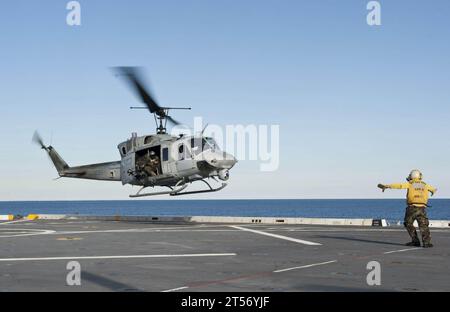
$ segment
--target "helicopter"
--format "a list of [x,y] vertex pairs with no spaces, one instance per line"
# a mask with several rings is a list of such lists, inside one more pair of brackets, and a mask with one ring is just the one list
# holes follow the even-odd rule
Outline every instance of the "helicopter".
[[[146,109],[153,115],[156,125],[156,134],[139,136],[134,131],[129,139],[117,145],[122,160],[78,166],[69,166],[51,145],[46,146],[38,132],[34,133],[32,141],[38,144],[42,149],[46,151],[57,171],[59,177],[111,181],[120,181],[124,185],[128,184],[141,187],[135,194],[128,195],[132,198],[145,196],[164,195],[175,196],[219,191],[228,186],[226,182],[229,178],[229,171],[237,162],[236,158],[220,149],[213,137],[208,137],[203,135],[205,129],[199,134],[189,135],[181,134],[177,136],[167,134],[167,122],[175,126],[181,124],[169,115],[169,110],[192,109],[188,107],[164,107],[159,105],[144,84],[139,68],[135,67],[114,67],[119,77],[124,77],[127,84],[145,106],[130,107],[130,109]],[[203,182],[206,186],[202,190],[184,190],[195,182]],[[147,191],[146,188],[164,187],[169,189],[161,191]],[[212,187],[210,179],[221,185]]]

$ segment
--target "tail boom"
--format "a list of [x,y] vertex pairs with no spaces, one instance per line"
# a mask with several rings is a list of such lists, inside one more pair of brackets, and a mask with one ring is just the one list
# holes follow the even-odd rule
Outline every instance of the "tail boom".
[[69,167],[65,169],[60,172],[58,172],[61,177],[76,178],[96,180],[121,181],[120,170],[120,161],[116,161],[112,162],[109,162],[79,166],[75,167]]
[[117,181],[121,181],[120,170],[120,161],[107,162],[103,163],[92,164],[80,166],[70,167],[51,145],[47,147],[43,147],[47,152],[57,171],[60,177],[74,178],[87,179],[98,180]]

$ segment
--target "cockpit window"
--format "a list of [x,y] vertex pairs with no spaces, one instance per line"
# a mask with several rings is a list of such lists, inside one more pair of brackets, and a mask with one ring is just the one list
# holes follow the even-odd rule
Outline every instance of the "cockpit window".
[[153,138],[152,136],[146,136],[144,140],[144,144],[149,144]]
[[185,144],[180,144],[178,148],[179,158],[179,160],[189,159],[191,158],[191,154],[190,154],[189,150]]
[[204,137],[206,138],[192,138],[191,141],[191,148],[192,152],[196,155],[202,152],[203,151],[211,149],[213,150],[217,150],[219,149],[214,139],[209,137]]
[[208,145],[214,150],[218,149],[217,143],[216,142],[213,138],[209,137],[206,137],[205,139]]

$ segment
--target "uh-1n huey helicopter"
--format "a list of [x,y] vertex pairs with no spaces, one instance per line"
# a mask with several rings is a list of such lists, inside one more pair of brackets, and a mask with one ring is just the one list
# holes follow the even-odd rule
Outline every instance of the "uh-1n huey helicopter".
[[[121,181],[123,185],[127,184],[141,186],[138,192],[129,197],[137,197],[168,194],[172,196],[219,191],[227,185],[224,181],[229,180],[229,171],[237,162],[236,158],[220,149],[212,137],[203,136],[203,130],[201,134],[172,136],[166,132],[167,121],[174,125],[180,124],[168,114],[170,109],[189,109],[191,108],[169,107],[163,107],[157,104],[150,92],[144,86],[138,68],[132,67],[119,67],[115,69],[119,76],[123,77],[140,99],[146,106],[129,108],[134,109],[143,108],[149,110],[154,116],[157,128],[155,134],[139,136],[135,133],[126,141],[118,145],[121,160],[73,167],[68,165],[52,146],[45,146],[43,140],[36,131],[33,137],[33,141],[41,146],[48,154],[60,177],[113,181]],[[205,183],[206,188],[201,190],[184,191],[188,186],[197,181]],[[143,192],[144,188],[160,186],[170,188],[164,191]],[[214,187],[206,180],[210,178],[217,182],[223,181],[220,186]]]

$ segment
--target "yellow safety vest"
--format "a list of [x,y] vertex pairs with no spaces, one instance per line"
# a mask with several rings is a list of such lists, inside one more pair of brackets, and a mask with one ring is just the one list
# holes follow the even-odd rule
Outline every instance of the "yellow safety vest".
[[428,204],[429,192],[433,193],[437,190],[435,188],[420,180],[413,180],[408,182],[388,185],[386,186],[393,189],[407,189],[407,204],[413,206],[424,207]]
[[407,201],[408,205],[415,205],[413,204],[422,205],[427,205],[428,201],[428,191],[426,183],[421,181],[417,181],[417,182],[410,183],[410,185],[407,192]]

